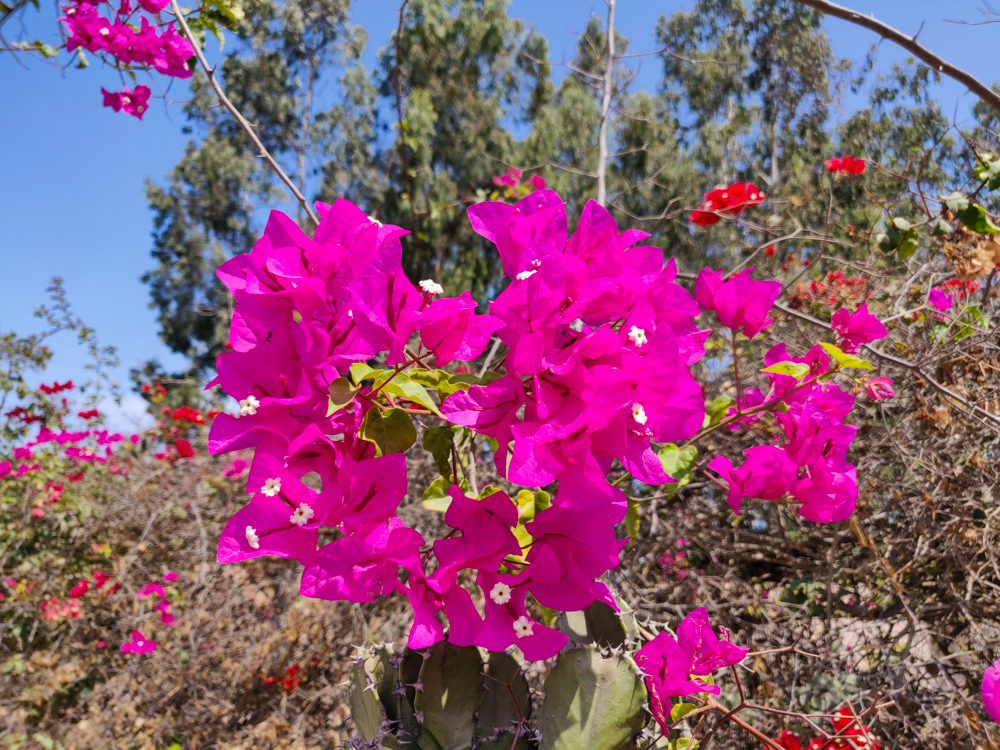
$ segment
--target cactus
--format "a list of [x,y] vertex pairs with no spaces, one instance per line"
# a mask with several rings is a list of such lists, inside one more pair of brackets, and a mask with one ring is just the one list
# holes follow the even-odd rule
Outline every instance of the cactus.
[[628,613],[618,617],[608,606],[596,603],[581,613],[562,615],[560,625],[571,637],[571,644],[560,654],[544,683],[544,695],[536,718],[532,718],[532,700],[527,680],[517,660],[508,653],[483,651],[475,647],[458,647],[443,641],[421,652],[406,649],[398,655],[385,643],[362,648],[350,675],[348,698],[363,747],[408,750],[576,750],[580,748],[615,750],[635,747],[635,739],[648,718],[643,706],[647,695],[640,674],[622,646],[632,640],[635,625]]

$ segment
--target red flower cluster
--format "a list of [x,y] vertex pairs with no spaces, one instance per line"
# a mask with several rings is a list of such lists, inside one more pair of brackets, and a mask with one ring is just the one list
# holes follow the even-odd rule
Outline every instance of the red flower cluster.
[[29,425],[33,423],[42,421],[43,417],[39,415],[32,414],[24,408],[19,406],[5,413],[4,416],[10,419],[20,419],[25,425]]
[[855,720],[855,715],[850,709],[842,706],[835,713],[832,721],[835,733],[846,735],[830,741],[819,738],[813,738],[804,745],[801,735],[785,729],[774,739],[776,743],[787,750],[819,750],[823,748],[830,748],[834,750],[880,750],[880,744],[871,734],[869,727]]
[[163,410],[164,415],[169,416],[178,421],[187,421],[199,425],[206,425],[207,421],[199,410],[188,406],[183,406],[172,410],[166,407]]
[[763,202],[766,196],[754,183],[735,182],[727,186],[718,186],[704,196],[704,204],[691,213],[690,221],[697,226],[710,226],[720,221],[722,214],[740,214],[747,206],[756,206]]
[[85,420],[98,419],[101,415],[98,409],[91,409],[93,410],[81,411],[76,414],[80,418]]
[[951,278],[941,283],[939,288],[945,292],[950,294],[954,299],[960,302],[965,299],[966,296],[974,294],[979,290],[980,285],[976,280],[962,281],[957,278]]
[[303,682],[303,678],[297,675],[301,668],[299,663],[286,668],[286,677],[281,679],[275,676],[269,676],[263,679],[264,685],[269,687],[277,683],[282,685],[290,694]]
[[63,391],[75,389],[75,386],[72,380],[69,380],[61,384],[55,381],[54,381],[52,385],[41,384],[38,389],[38,391],[44,394],[49,395],[57,394]]
[[806,304],[814,303],[828,305],[852,306],[860,304],[870,297],[866,279],[862,277],[847,277],[840,271],[829,272],[825,277],[798,285],[789,296],[790,305],[796,309]]
[[866,161],[862,159],[850,156],[844,157],[835,157],[826,161],[825,165],[828,172],[832,173],[860,175],[865,171],[866,165]]
[[161,384],[157,383],[153,385],[143,384],[140,389],[143,394],[151,397],[152,399],[157,400],[165,398],[167,394],[165,387]]

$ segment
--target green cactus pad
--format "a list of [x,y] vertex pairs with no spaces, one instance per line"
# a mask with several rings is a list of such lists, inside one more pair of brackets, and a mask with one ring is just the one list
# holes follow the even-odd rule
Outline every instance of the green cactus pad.
[[632,661],[623,654],[615,654],[606,658],[593,646],[563,652],[545,681],[545,695],[538,721],[542,737],[540,750],[578,750],[582,748],[606,750],[631,750],[634,746],[634,738],[644,725],[646,692],[643,682]]
[[[520,717],[527,719],[531,712],[531,703],[527,681],[521,673],[518,662],[509,654],[502,652],[490,652],[487,659],[486,675],[483,679],[484,693],[474,730],[474,738],[495,738],[481,746],[481,750],[495,746],[510,750],[514,736],[513,731]],[[523,737],[517,744],[517,748],[528,747]],[[502,730],[502,734],[497,737],[497,730]]]
[[464,750],[471,746],[474,727],[474,715],[484,698],[482,671],[484,667],[477,647],[458,647],[446,642],[440,642],[432,646],[420,672],[423,689],[415,695],[415,707],[418,713],[422,712],[422,730],[420,740],[429,732],[443,750]]

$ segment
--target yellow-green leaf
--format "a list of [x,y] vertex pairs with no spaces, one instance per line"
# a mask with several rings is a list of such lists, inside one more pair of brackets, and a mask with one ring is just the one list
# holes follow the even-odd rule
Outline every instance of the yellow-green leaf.
[[866,360],[844,352],[838,347],[829,343],[822,342],[821,345],[827,352],[838,364],[842,368],[850,367],[860,369],[875,370],[874,366]]
[[803,363],[798,363],[787,361],[774,364],[766,368],[761,372],[788,375],[800,380],[809,374],[810,369],[809,366]]

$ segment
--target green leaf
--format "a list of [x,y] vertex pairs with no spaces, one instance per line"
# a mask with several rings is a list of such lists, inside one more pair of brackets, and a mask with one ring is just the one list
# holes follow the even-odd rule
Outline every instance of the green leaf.
[[32,738],[41,745],[46,750],[53,750],[55,744],[51,737],[40,733],[35,733]]
[[910,230],[904,237],[898,248],[898,259],[905,260],[913,255],[919,247],[919,237],[915,230]]
[[892,225],[899,230],[903,232],[907,232],[911,229],[912,225],[909,221],[901,217],[896,217],[891,220]]
[[953,214],[957,214],[969,207],[969,200],[960,192],[955,191],[948,195],[939,195],[940,199]]
[[735,406],[735,400],[727,396],[721,396],[714,399],[706,405],[706,414],[705,421],[703,426],[709,426],[717,423],[726,417],[729,408]]
[[638,510],[638,502],[630,498],[627,500],[627,512],[625,518],[625,530],[626,534],[631,540],[635,540],[638,535],[640,527],[640,516]]
[[788,375],[800,380],[808,375],[810,371],[809,366],[803,363],[798,363],[787,361],[774,364],[766,368],[761,372]]
[[681,702],[672,707],[670,717],[670,723],[672,724],[677,722],[687,715],[698,709],[698,707],[694,704],[686,703]]
[[452,461],[452,449],[454,445],[455,428],[449,427],[433,427],[426,430],[423,441],[423,448],[431,453],[442,477],[449,478],[451,482],[455,482]]
[[1000,227],[998,227],[991,221],[983,207],[971,203],[968,207],[956,214],[958,219],[971,231],[981,234],[1000,234]]
[[700,744],[698,739],[681,737],[670,743],[669,750],[697,750]]
[[584,748],[606,750],[630,750],[636,746],[632,738],[642,729],[645,719],[643,706],[646,699],[646,691],[641,678],[631,660],[622,652],[605,659],[593,645],[563,652],[544,682],[545,698],[537,720],[542,736],[539,750],[580,750]]
[[678,489],[688,484],[693,477],[693,469],[698,453],[697,447],[693,445],[680,449],[673,443],[666,443],[659,450],[657,454],[663,468],[666,473],[676,481],[665,485],[669,498],[672,498]]
[[80,69],[84,69],[89,66],[89,62],[83,50],[78,48],[76,51],[78,52],[79,60],[75,68]]
[[990,191],[1000,189],[1000,160],[998,160],[991,154],[985,154],[982,160],[977,160],[974,170],[979,178],[987,183],[987,186]]
[[345,376],[332,381],[329,387],[329,403],[327,417],[340,410],[345,408],[353,402],[358,390]]
[[365,380],[376,380],[380,375],[389,373],[390,371],[383,369],[374,369],[363,363],[353,363],[350,368],[351,379],[355,385],[359,385]]
[[953,230],[952,226],[941,217],[939,217],[931,224],[931,234],[935,237],[940,237],[949,235]]
[[842,368],[853,368],[871,370],[875,369],[873,365],[865,360],[850,354],[845,353],[838,347],[829,343],[821,342],[820,345],[837,363]]
[[379,449],[381,455],[392,453],[403,453],[413,445],[416,439],[416,430],[409,414],[399,409],[389,409],[383,415],[379,409],[373,408],[366,413],[361,425],[360,432],[361,437],[374,443]]
[[[406,373],[400,373],[384,384],[381,390],[392,395],[400,397],[429,409],[434,413],[440,416],[437,405],[432,399],[426,389],[421,385],[412,381]],[[376,381],[376,389],[382,382]]]
[[474,646],[458,647],[445,641],[432,645],[419,673],[423,688],[415,696],[415,708],[423,713],[422,729],[432,735],[444,750],[462,750],[471,746],[475,725],[474,715],[484,698],[483,679],[481,675],[483,665],[478,648]]

